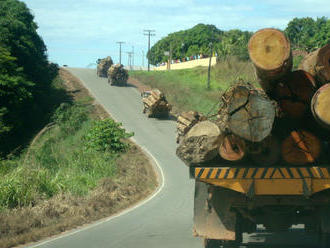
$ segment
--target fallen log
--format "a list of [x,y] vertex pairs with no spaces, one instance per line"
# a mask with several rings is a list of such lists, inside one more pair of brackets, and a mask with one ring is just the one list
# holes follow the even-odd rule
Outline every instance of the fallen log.
[[321,142],[319,138],[310,132],[305,130],[298,130],[296,131],[292,131],[288,137],[284,139],[282,143],[281,152],[283,160],[288,163],[294,165],[303,165],[316,162],[320,155],[321,151]]
[[290,118],[296,119],[301,118],[306,115],[306,112],[310,110],[310,102],[316,90],[316,83],[312,75],[302,70],[299,70],[288,73],[286,77],[282,79],[275,87],[274,94],[274,98],[278,101],[281,111]]
[[276,107],[272,101],[261,91],[257,90],[250,85],[235,85],[228,90],[222,97],[223,107],[220,111],[219,116],[220,116],[219,123],[222,131],[230,130],[230,132],[240,137],[252,142],[260,142],[271,133],[276,111]]
[[324,85],[320,88],[317,91],[314,95],[311,102],[311,109],[314,117],[317,122],[322,126],[330,130],[330,83]]
[[276,29],[268,28],[266,29],[262,29],[256,32],[250,39],[248,45],[249,56],[253,63],[256,71],[256,74],[259,80],[260,84],[266,93],[271,93],[276,85],[276,81],[288,73],[292,68],[292,57],[290,43],[284,34],[284,33]]
[[318,80],[321,84],[325,84],[330,82],[330,44],[328,44],[324,46],[309,54],[304,58],[298,68],[308,72]]
[[227,134],[223,139],[219,147],[219,155],[224,159],[228,161],[239,161],[243,159],[245,157],[246,153],[246,145],[245,141],[237,136],[232,134]]
[[177,148],[176,152],[177,156],[189,166],[192,164],[204,163],[213,159],[217,156],[218,150],[219,145],[221,141],[221,133],[219,127],[215,124],[209,121],[202,121],[193,126],[186,135],[181,142]]

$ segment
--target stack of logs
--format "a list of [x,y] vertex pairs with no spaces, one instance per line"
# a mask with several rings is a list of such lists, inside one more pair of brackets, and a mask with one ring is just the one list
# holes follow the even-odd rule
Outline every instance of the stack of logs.
[[153,89],[152,91],[151,89],[149,96],[145,97],[144,96],[142,100],[144,105],[143,113],[146,113],[148,117],[164,118],[168,117],[169,113],[171,109],[171,106],[167,101],[164,94],[159,90],[157,89]]
[[115,64],[117,65],[113,65],[109,68],[107,73],[108,77],[108,83],[111,85],[123,86],[127,85],[128,75],[128,71],[125,69],[124,68],[122,64]]
[[97,76],[102,77],[107,77],[107,73],[109,68],[113,65],[113,62],[110,56],[107,57],[103,59],[100,59],[97,66]]
[[330,43],[307,55],[297,71],[292,71],[292,55],[289,41],[281,31],[274,29],[261,29],[251,37],[248,47],[250,58],[254,65],[258,80],[262,88],[257,88],[248,83],[240,82],[232,86],[222,95],[217,117],[215,121],[206,120],[199,122],[189,129],[181,140],[176,153],[188,166],[205,163],[209,165],[213,162],[219,166],[220,161],[229,163],[244,162],[245,167],[249,163],[253,166],[270,166],[278,164],[286,164],[291,166],[314,165],[330,162]]

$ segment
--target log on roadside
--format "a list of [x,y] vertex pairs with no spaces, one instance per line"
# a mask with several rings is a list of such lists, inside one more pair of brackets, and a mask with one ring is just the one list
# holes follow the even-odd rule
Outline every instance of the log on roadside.
[[315,119],[321,126],[330,130],[330,83],[324,85],[320,88],[317,91],[314,95],[311,102],[311,108],[313,115]]
[[283,160],[288,163],[294,165],[304,165],[310,163],[315,163],[320,156],[321,152],[321,142],[319,138],[312,133],[308,131],[304,130],[298,130],[296,131],[292,131],[288,137],[283,140],[281,147],[281,152]]
[[260,84],[266,93],[271,93],[276,85],[277,80],[281,78],[285,75],[292,70],[292,56],[290,43],[284,34],[284,33],[276,29],[267,28],[257,31],[250,39],[248,45],[249,56],[253,63],[256,71],[256,74],[259,80]]
[[303,70],[308,72],[318,80],[321,84],[325,84],[330,82],[330,44],[328,44],[324,46],[309,54],[304,58],[299,66],[299,69]]
[[219,114],[219,125],[222,131],[232,133],[242,138],[252,142],[259,142],[266,138],[271,133],[276,113],[276,104],[268,98],[264,92],[256,90],[255,88],[248,84],[246,85],[236,85],[232,87],[222,96],[223,106]]
[[219,145],[221,141],[221,132],[218,126],[212,122],[208,121],[202,121],[193,126],[185,136],[177,148],[176,153],[177,155],[185,164],[189,166],[193,164],[203,163],[209,161],[213,159],[217,156],[218,150]]
[[299,70],[288,73],[286,77],[281,79],[279,83],[275,87],[274,94],[274,98],[277,100],[282,111],[287,117],[295,119],[301,118],[305,116],[306,112],[310,110],[310,103],[313,96],[316,90],[316,84],[315,80],[311,74],[302,70]]

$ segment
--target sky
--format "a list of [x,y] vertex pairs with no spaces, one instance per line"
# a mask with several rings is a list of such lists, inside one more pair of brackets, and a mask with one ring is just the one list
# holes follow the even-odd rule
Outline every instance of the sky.
[[284,29],[290,20],[296,17],[311,17],[315,18],[325,16],[329,18],[330,10],[330,0],[199,0],[60,0],[50,1],[44,0],[23,0],[34,15],[35,21],[39,26],[38,33],[43,39],[48,49],[49,60],[60,65],[68,65],[72,67],[95,67],[96,59],[111,56],[115,63],[119,63],[119,46],[116,41],[125,41],[122,47],[122,64],[128,64],[128,52],[132,52],[134,46],[134,65],[139,66],[147,64],[145,56],[148,48],[148,37],[143,35],[145,29],[155,30],[155,36],[151,37],[151,46],[170,33],[190,28],[199,23],[212,24],[221,30],[240,29],[246,31],[255,31],[262,28],[270,27]]

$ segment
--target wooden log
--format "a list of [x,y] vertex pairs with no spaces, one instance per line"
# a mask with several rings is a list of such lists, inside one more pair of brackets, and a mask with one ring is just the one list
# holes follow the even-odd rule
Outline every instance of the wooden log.
[[188,120],[182,117],[183,116],[178,116],[177,121],[184,124],[184,125],[189,126],[192,124],[193,120]]
[[317,122],[322,126],[330,130],[330,83],[324,85],[320,88],[317,91],[314,95],[311,102],[311,109],[314,117]]
[[218,150],[219,145],[221,140],[221,133],[219,127],[215,124],[209,121],[200,122],[193,126],[180,143],[176,151],[177,156],[188,165],[201,163],[209,161],[213,159],[217,156]]
[[164,94],[159,90],[158,89],[154,89],[151,91],[151,95],[156,99],[159,99],[164,98]]
[[225,123],[226,128],[221,127],[221,129],[229,129],[233,133],[240,137],[252,142],[260,142],[270,134],[273,126],[276,111],[275,106],[271,100],[263,93],[254,89],[252,86],[244,85],[238,85],[233,87],[223,95],[222,100],[226,106],[223,114],[228,116],[219,121]]
[[259,80],[262,87],[267,93],[271,93],[276,84],[277,80],[282,77],[292,69],[292,57],[290,43],[284,34],[284,33],[276,29],[269,28],[265,29],[262,29],[256,32],[250,39],[248,45],[249,56],[253,63],[256,70],[256,74]]
[[192,121],[199,118],[200,114],[198,112],[194,111],[187,111],[189,112],[184,112],[180,113],[180,115],[179,116],[190,121]]
[[260,153],[256,153],[250,154],[252,160],[259,166],[271,166],[275,164],[279,160],[281,152],[280,147],[280,143],[277,138],[276,136],[272,135],[268,137],[260,144],[262,148]]
[[219,155],[224,159],[230,161],[239,161],[243,159],[245,157],[246,153],[246,144],[244,140],[237,136],[233,134],[227,134],[223,139],[219,147]]
[[308,72],[318,80],[321,84],[325,84],[330,82],[330,44],[326,44],[326,45],[309,54],[304,58],[298,68]]
[[288,137],[282,142],[281,152],[283,160],[290,164],[295,165],[303,165],[316,162],[320,155],[321,151],[321,142],[317,136],[308,131],[304,130],[299,130],[295,131],[292,131]]
[[280,107],[284,114],[290,118],[296,119],[301,118],[306,115],[306,112],[310,110],[310,102],[316,90],[316,84],[315,80],[311,74],[302,70],[291,72],[276,85],[274,93],[274,97],[278,102]]

